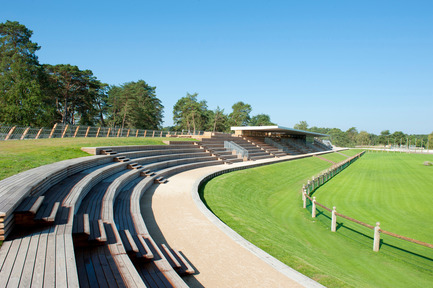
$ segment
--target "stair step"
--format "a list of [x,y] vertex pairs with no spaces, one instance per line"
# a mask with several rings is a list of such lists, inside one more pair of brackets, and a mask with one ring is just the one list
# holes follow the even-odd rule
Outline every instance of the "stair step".
[[130,254],[134,255],[139,252],[139,250],[129,230],[121,230],[120,233],[121,238],[125,248],[126,252]]
[[145,236],[139,235],[138,234],[138,238],[143,248],[146,253],[138,253],[140,254],[139,256],[149,260],[154,258],[154,256],[144,237]]
[[49,216],[47,217],[43,217],[42,219],[47,222],[54,222],[56,217],[56,215],[60,206],[60,202],[55,202],[53,206],[52,210]]

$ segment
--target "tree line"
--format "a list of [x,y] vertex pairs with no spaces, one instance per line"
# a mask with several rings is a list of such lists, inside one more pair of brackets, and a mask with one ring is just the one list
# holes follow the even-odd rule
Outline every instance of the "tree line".
[[428,135],[426,134],[406,134],[401,131],[396,131],[391,134],[389,130],[380,131],[382,132],[378,135],[363,130],[359,132],[356,127],[352,127],[345,131],[338,128],[321,128],[314,126],[310,128],[306,121],[301,121],[294,126],[295,129],[325,134],[329,135],[331,140],[334,145],[341,147],[370,146],[387,146],[398,147],[402,146],[421,147],[433,149],[433,132]]
[[0,123],[41,127],[51,126],[56,123],[101,126],[131,127],[149,129],[161,129],[163,117],[163,106],[156,96],[155,87],[149,85],[143,80],[128,82],[118,86],[114,85],[109,85],[98,80],[91,70],[81,70],[76,65],[66,64],[53,65],[40,63],[35,53],[42,48],[36,43],[31,41],[32,31],[23,25],[15,21],[8,21],[0,24]]
[[[156,95],[156,88],[141,80],[128,82],[121,85],[109,85],[98,80],[91,70],[82,70],[72,64],[61,64],[53,65],[40,63],[35,53],[42,48],[36,43],[31,41],[32,31],[25,26],[15,21],[0,22],[0,123],[39,127],[49,127],[56,123],[158,130],[163,128],[163,105]],[[180,98],[173,107],[173,126],[164,129],[175,131],[209,131],[230,132],[230,126],[256,126],[275,125],[267,114],[250,115],[252,111],[251,105],[240,101],[233,104],[229,113],[218,107],[214,110],[208,108],[206,100],[199,100],[197,93],[186,93],[185,97]],[[358,132],[355,126],[344,132],[338,128],[328,128],[308,127],[307,121],[301,121],[293,128],[331,135],[334,145],[345,147],[353,147],[359,145],[409,145],[424,146],[428,143],[433,146],[433,132],[429,135],[407,135],[399,130],[391,134],[389,130],[382,131],[379,136],[365,131]]]

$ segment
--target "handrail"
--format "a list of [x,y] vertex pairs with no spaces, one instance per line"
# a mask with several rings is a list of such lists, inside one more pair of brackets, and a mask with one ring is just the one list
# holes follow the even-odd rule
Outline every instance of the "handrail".
[[241,158],[245,158],[249,159],[249,151],[232,141],[224,141],[224,148],[231,151],[235,151],[236,155]]

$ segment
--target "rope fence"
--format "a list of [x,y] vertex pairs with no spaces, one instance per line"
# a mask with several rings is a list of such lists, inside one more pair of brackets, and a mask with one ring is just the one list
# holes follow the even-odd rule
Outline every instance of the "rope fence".
[[380,229],[380,222],[376,222],[376,226],[373,226],[343,214],[337,212],[335,205],[332,209],[318,202],[317,201],[315,196],[312,197],[312,193],[325,183],[331,179],[366,153],[363,150],[362,152],[339,163],[333,166],[329,169],[323,172],[318,176],[314,177],[305,184],[303,186],[302,190],[303,208],[307,208],[307,199],[311,201],[312,205],[312,218],[316,218],[317,206],[322,208],[331,213],[331,231],[336,233],[337,216],[345,219],[370,229],[374,230],[373,245],[373,251],[378,252],[380,247],[380,235],[381,233],[403,240],[424,246],[429,248],[433,248],[433,245],[428,243],[417,240]]
[[183,131],[172,131],[152,130],[129,128],[107,127],[100,127],[77,125],[60,124],[56,123],[53,127],[44,127],[40,128],[0,125],[0,140],[15,140],[38,139],[63,138],[90,137],[88,138],[107,137],[188,137],[192,135],[202,135],[204,131],[194,131],[194,133]]

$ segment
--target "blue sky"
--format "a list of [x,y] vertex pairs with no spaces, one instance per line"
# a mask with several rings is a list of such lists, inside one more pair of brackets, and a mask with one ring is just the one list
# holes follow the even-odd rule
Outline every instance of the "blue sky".
[[18,21],[34,31],[32,39],[42,47],[38,54],[40,63],[77,65],[81,69],[89,69],[103,82],[116,85],[141,79],[156,87],[157,95],[165,107],[165,126],[172,125],[172,109],[177,100],[189,93],[199,92],[199,100],[206,100],[210,109],[223,108],[227,114],[235,102],[243,101],[252,105],[252,116],[261,113],[269,114],[272,121],[282,126],[291,127],[303,119],[311,126],[339,128],[345,130],[351,127],[378,134],[383,130],[400,131],[411,134],[425,134],[433,132],[433,1],[401,1],[397,0],[365,1],[220,1],[26,1],[2,1],[0,12],[0,23],[7,20]]

